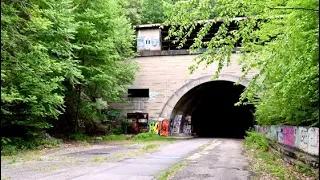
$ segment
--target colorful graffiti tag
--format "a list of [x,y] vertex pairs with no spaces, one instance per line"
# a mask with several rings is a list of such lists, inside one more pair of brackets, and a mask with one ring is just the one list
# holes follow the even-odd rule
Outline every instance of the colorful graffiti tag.
[[169,134],[169,120],[164,120],[162,121],[149,121],[148,126],[149,130],[148,132],[153,134],[157,134],[163,136],[168,136]]
[[149,133],[155,134],[159,134],[159,126],[160,122],[154,121],[150,121],[148,124],[149,129]]
[[297,148],[303,151],[313,155],[319,155],[319,128],[311,127],[306,127],[284,126],[255,126],[255,130],[270,139],[289,146]]

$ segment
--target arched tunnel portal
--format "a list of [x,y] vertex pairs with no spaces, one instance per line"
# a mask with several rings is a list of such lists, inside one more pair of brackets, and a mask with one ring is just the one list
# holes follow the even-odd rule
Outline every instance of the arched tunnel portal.
[[[195,133],[199,137],[215,137],[238,138],[243,138],[245,135],[245,131],[252,127],[255,123],[253,115],[254,109],[253,105],[247,105],[235,106],[234,104],[238,102],[241,94],[246,87],[242,85],[236,85],[231,81],[219,80],[217,81],[212,81],[206,82],[194,87],[182,96],[173,108],[171,115],[172,120],[178,115],[183,115],[181,121],[180,132],[182,132],[184,124],[191,123],[191,133]],[[191,118],[191,122],[187,120]]]

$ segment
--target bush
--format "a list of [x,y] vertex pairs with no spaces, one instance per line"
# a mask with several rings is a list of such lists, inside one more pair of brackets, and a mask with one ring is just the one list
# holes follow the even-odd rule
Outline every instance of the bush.
[[59,145],[63,142],[59,139],[50,139],[46,138],[44,139],[39,139],[35,141],[37,147],[40,146],[48,148],[52,147],[56,147],[61,146]]
[[151,133],[141,133],[137,134],[134,138],[136,140],[150,141],[157,140],[173,140],[175,139],[166,137]]
[[12,155],[17,153],[18,151],[17,146],[13,145],[2,145],[1,150],[1,155]]
[[13,155],[17,153],[18,153],[18,151],[38,148],[45,147],[56,147],[60,145],[61,144],[61,140],[52,138],[47,138],[29,139],[25,139],[18,137],[8,138],[6,137],[2,137],[1,155]]
[[116,125],[114,129],[112,129],[112,133],[116,135],[119,135],[124,133],[123,130],[122,126],[120,125]]
[[245,145],[249,148],[255,148],[263,151],[264,152],[268,151],[269,147],[269,145],[268,141],[266,137],[252,130],[250,130],[246,132],[247,134],[244,141]]
[[75,134],[71,134],[69,137],[70,140],[81,141],[83,141],[88,140],[88,136],[82,133],[73,133]]

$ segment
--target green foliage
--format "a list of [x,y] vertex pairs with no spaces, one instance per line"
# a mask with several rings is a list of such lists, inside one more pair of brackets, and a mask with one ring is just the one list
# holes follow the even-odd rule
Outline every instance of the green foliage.
[[[69,1],[48,1],[45,3],[42,1],[20,2],[2,1],[1,4],[1,48],[2,46],[1,57],[2,64],[1,71],[1,93],[2,99],[1,114],[4,115],[1,123],[5,125],[18,124],[26,127],[31,134],[36,133],[36,129],[48,128],[52,126],[45,119],[56,118],[63,112],[63,88],[61,84],[65,79],[70,78],[80,77],[79,71],[73,70],[74,66],[70,61],[71,55],[74,47],[67,39],[72,38],[75,30],[75,24],[72,20],[72,16]],[[64,76],[68,73],[68,77]]]
[[109,141],[113,141],[122,140],[126,140],[126,136],[124,135],[108,135],[110,136],[105,136],[101,137],[104,139],[102,140]]
[[[171,25],[168,37],[175,37],[175,41],[182,46],[196,25],[196,20],[207,20],[213,16],[217,17],[212,21],[201,21],[203,27],[197,35],[190,50],[193,54],[203,48],[207,49],[205,53],[201,54],[189,68],[191,73],[198,69],[200,63],[208,65],[216,62],[218,66],[215,76],[216,78],[223,67],[230,64],[232,51],[238,41],[242,40],[240,53],[241,57],[239,62],[242,68],[243,74],[242,78],[246,77],[251,70],[259,70],[241,96],[238,105],[250,103],[255,105],[256,109],[255,115],[259,124],[309,125],[315,126],[319,124],[319,87],[318,70],[319,66],[318,57],[319,15],[319,1],[290,0],[282,1],[278,0],[260,1],[242,1],[220,0],[193,0],[178,2],[169,13],[170,19],[164,24]],[[224,20],[218,31],[211,40],[204,43],[203,39],[207,34],[209,29],[219,18]],[[236,22],[240,29],[228,31],[228,26],[232,18],[248,16],[248,19]]]
[[76,12],[75,19],[79,24],[76,35],[75,42],[79,48],[74,53],[80,62],[80,68],[83,76],[82,85],[76,91],[80,92],[80,113],[81,119],[92,119],[98,121],[103,121],[107,118],[101,112],[102,109],[107,109],[107,101],[121,101],[120,96],[124,91],[127,85],[133,81],[135,72],[137,68],[136,64],[127,59],[133,56],[132,45],[134,41],[134,32],[126,18],[124,11],[118,3],[113,1],[99,0],[94,1],[78,0],[76,3]]
[[84,125],[83,121],[90,120],[100,122],[106,120],[106,116],[102,111],[108,108],[108,102],[121,101],[120,96],[134,79],[134,75],[137,69],[137,65],[128,59],[133,58],[134,31],[126,17],[125,9],[120,5],[120,1],[96,0],[92,1],[82,0],[42,0],[20,1],[7,0],[1,2],[1,60],[2,64],[1,71],[1,112],[2,118],[1,123],[2,129],[12,127],[22,127],[30,135],[36,137],[44,129],[52,128],[54,120],[59,119],[64,122],[63,127],[68,131],[79,131],[80,126]]
[[116,125],[112,130],[112,134],[119,135],[124,133],[121,125]]
[[124,1],[120,1],[120,5],[125,9],[125,13],[127,17],[132,25],[136,25],[141,24],[142,14],[142,0],[122,0]]
[[107,119],[112,121],[117,120],[120,118],[120,110],[110,109],[108,112]]
[[170,10],[175,3],[179,1],[180,0],[123,0],[118,3],[125,9],[125,14],[126,16],[129,20],[132,25],[146,24],[157,23],[162,23],[166,20],[168,16],[167,15]]
[[77,141],[84,141],[88,140],[88,136],[82,133],[76,132],[78,133],[71,134],[69,137],[69,139]]
[[163,140],[172,141],[175,139],[171,138],[162,136],[156,135],[158,134],[148,133],[141,133],[137,134],[133,139],[135,140],[144,141],[154,141],[161,140],[159,141]]
[[1,155],[12,155],[17,154],[18,151],[17,146],[13,145],[3,145],[1,149]]
[[10,138],[3,138],[2,136],[2,143],[3,143],[1,147],[1,155],[12,155],[16,154],[20,151],[31,149],[41,148],[45,147],[48,148],[52,147],[56,147],[60,145],[62,141],[60,139],[48,138],[27,139],[19,138],[20,137]]
[[258,149],[264,152],[268,151],[269,150],[269,146],[268,139],[264,136],[259,133],[255,132],[254,130],[246,131],[247,135],[245,138],[244,143],[247,147],[251,149],[252,148]]

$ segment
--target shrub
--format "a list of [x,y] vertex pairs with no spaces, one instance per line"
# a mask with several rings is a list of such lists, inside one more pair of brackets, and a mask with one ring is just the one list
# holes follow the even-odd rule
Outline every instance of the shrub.
[[136,140],[150,141],[157,140],[175,140],[172,138],[167,137],[156,135],[158,134],[148,133],[141,133],[137,134],[134,138]]
[[115,129],[112,129],[112,133],[116,135],[124,134],[123,133],[123,129],[121,125],[117,125],[113,128]]
[[268,151],[269,147],[269,145],[268,141],[266,137],[252,130],[246,131],[247,135],[245,138],[245,142],[244,140],[245,145],[249,148],[255,148],[261,150],[265,152]]
[[1,150],[1,155],[12,155],[17,153],[18,151],[16,150],[18,150],[17,146],[13,145],[2,145]]
[[78,133],[80,132],[72,134],[69,136],[70,141],[71,140],[80,141],[84,141],[88,139],[88,136],[82,133]]

